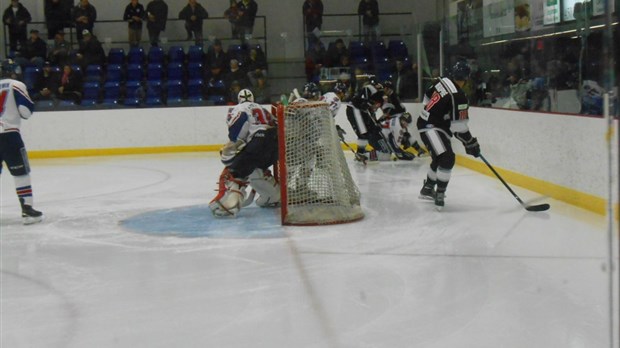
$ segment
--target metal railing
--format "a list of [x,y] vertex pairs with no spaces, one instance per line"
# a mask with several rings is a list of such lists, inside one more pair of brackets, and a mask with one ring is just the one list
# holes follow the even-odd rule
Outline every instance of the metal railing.
[[[127,38],[127,22],[122,20],[99,20],[95,22],[94,33],[104,45],[108,49],[114,47],[129,47],[129,42]],[[205,39],[205,44],[211,42],[216,38],[221,40],[223,44],[231,44],[240,40],[232,37],[230,27],[230,23],[226,17],[211,17],[206,19],[203,25],[203,31]],[[185,40],[184,20],[171,18],[167,20],[166,31],[159,37],[163,45],[184,45],[189,46],[194,44],[193,40]],[[256,16],[256,22],[254,27],[254,31],[258,35],[253,35],[250,41],[256,41],[260,43],[265,55],[267,55],[267,23],[266,16]],[[65,28],[67,31],[66,39],[72,49],[76,49],[78,45],[76,37],[75,27],[68,24]],[[47,31],[46,22],[42,21],[36,21],[28,24],[29,29],[36,29],[40,31],[42,38],[47,36]],[[6,25],[4,27],[4,57],[8,57],[10,52],[8,36],[8,29]],[[149,46],[147,30],[144,26],[141,44],[144,46]],[[171,33],[177,35],[170,37],[165,35]],[[48,46],[54,43],[50,40],[48,40]]]

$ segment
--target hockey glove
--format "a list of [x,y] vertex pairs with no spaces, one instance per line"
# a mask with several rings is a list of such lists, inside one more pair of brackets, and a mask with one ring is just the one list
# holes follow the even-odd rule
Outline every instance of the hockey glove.
[[477,138],[473,137],[466,143],[464,143],[464,145],[466,153],[476,158],[480,156],[480,147],[478,143]]
[[238,140],[235,142],[228,142],[220,151],[221,160],[224,165],[229,165],[237,154],[245,147],[246,143],[242,140]]
[[344,139],[344,135],[347,133],[338,125],[336,125],[336,129],[339,137],[340,139]]

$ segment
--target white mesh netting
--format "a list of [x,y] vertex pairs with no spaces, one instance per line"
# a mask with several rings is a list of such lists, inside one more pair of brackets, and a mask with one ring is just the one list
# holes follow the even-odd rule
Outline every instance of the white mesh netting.
[[338,138],[333,118],[326,103],[318,102],[306,102],[286,107],[278,127],[283,127],[284,139],[280,139],[280,170],[284,181],[281,186],[286,193],[282,209],[284,224],[322,224],[341,223],[358,220],[364,217],[360,204],[360,193],[352,178]]

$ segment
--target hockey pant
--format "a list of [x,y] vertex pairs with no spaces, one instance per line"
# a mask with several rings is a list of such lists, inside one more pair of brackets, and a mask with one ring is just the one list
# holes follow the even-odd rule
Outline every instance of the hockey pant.
[[388,154],[392,152],[386,140],[381,133],[381,129],[375,120],[373,115],[366,111],[362,111],[350,106],[347,109],[347,117],[358,138],[358,152],[365,152],[366,145],[371,145],[375,150]]
[[444,131],[438,128],[430,128],[420,131],[420,136],[426,146],[430,151],[432,160],[427,175],[427,179],[437,183],[437,192],[445,192],[447,186],[451,176],[451,171],[455,164],[455,154],[452,148],[450,135]]

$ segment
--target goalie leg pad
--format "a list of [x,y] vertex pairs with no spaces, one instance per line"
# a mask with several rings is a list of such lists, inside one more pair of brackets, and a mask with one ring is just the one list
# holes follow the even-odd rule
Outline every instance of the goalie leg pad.
[[256,169],[249,177],[249,183],[259,196],[256,200],[256,204],[261,207],[274,207],[279,205],[280,201],[280,186],[271,174],[269,170]]
[[220,176],[218,187],[218,195],[208,204],[214,216],[235,216],[240,210],[245,199],[245,188],[247,184],[244,180],[235,179],[230,173],[226,167]]

